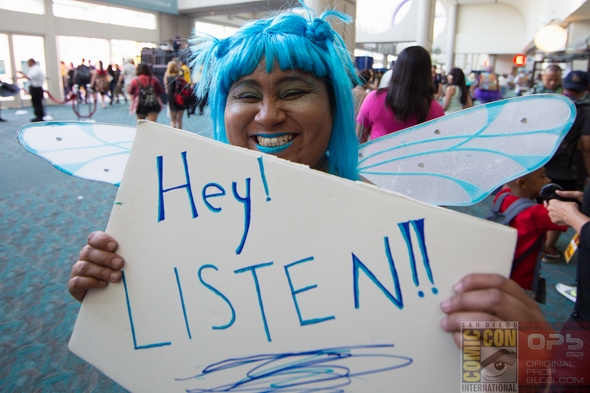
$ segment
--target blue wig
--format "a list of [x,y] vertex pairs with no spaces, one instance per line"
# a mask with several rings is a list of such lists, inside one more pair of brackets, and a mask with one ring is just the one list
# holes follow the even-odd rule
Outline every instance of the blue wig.
[[224,121],[224,115],[228,93],[233,83],[243,76],[251,74],[264,58],[267,72],[271,72],[275,63],[282,70],[296,69],[311,73],[316,77],[325,81],[330,95],[333,119],[333,127],[327,153],[330,173],[353,180],[357,180],[358,146],[355,130],[355,124],[351,90],[356,79],[355,70],[343,40],[325,20],[334,16],[346,22],[352,21],[347,15],[334,11],[325,11],[320,18],[313,18],[308,8],[308,19],[289,11],[270,18],[253,21],[245,25],[234,34],[226,39],[219,40],[209,36],[196,36],[191,41],[192,58],[191,67],[194,73],[202,73],[196,94],[202,98],[208,93],[215,139],[228,143]]

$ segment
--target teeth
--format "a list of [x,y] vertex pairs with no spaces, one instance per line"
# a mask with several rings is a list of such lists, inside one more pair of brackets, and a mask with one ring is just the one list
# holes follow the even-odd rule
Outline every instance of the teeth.
[[261,136],[257,136],[257,138],[258,144],[264,147],[276,147],[284,145],[288,143],[293,139],[293,135],[291,134],[286,134],[281,136],[269,138]]

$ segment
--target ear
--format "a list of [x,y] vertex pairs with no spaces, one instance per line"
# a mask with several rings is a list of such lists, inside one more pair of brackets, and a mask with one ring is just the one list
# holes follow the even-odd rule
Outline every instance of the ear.
[[524,178],[518,178],[516,181],[516,186],[522,189],[527,189],[527,183]]

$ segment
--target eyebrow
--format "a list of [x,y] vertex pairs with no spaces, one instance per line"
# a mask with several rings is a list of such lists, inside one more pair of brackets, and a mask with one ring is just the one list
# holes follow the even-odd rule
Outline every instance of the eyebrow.
[[[280,78],[276,81],[273,80],[273,84],[278,86],[282,84],[294,82],[300,82],[310,87],[314,87],[315,83],[311,82],[308,78],[305,78],[301,76],[295,75],[291,75],[289,76],[285,76]],[[254,87],[259,88],[261,87],[259,82],[251,79],[248,79],[241,81],[234,84],[231,89],[242,87]]]

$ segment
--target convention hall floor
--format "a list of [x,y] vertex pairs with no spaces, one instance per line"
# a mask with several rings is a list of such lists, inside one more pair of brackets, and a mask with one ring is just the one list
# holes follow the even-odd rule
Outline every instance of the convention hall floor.
[[[90,231],[105,228],[117,188],[111,185],[73,178],[54,169],[49,163],[23,150],[15,138],[18,129],[33,117],[31,107],[18,109],[2,109],[0,116],[8,121],[0,123],[0,316],[0,392],[118,392],[124,390],[104,376],[97,370],[68,351],[67,345],[80,304],[69,296],[66,286],[72,266]],[[553,289],[558,282],[570,284],[575,280],[575,261],[567,265],[563,263],[543,264],[543,274],[547,280],[547,305],[542,307],[549,321],[566,321],[574,305]],[[99,107],[93,118],[98,122],[135,125],[135,116],[129,115],[126,104],[115,104],[104,109]],[[210,136],[211,126],[207,111],[204,116],[195,115],[185,120],[185,129]],[[78,120],[69,104],[47,107],[47,114],[58,120]],[[458,209],[464,213],[482,217],[489,207],[489,199],[475,206]],[[561,237],[559,245],[562,249],[571,237],[570,233]],[[166,113],[159,115],[159,123],[168,124]],[[461,258],[458,249],[454,258]]]

